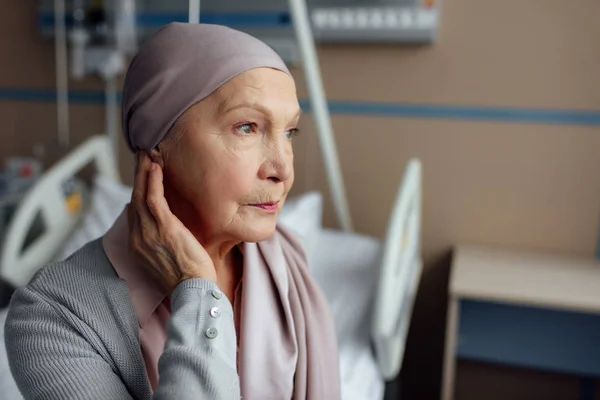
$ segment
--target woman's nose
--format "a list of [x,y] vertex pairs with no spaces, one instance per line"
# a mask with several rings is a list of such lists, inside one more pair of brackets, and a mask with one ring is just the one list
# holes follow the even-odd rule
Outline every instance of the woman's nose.
[[289,143],[282,143],[278,142],[276,143],[271,143],[266,150],[266,156],[259,173],[261,179],[267,179],[276,182],[283,182],[289,179],[293,171],[293,153],[289,148]]

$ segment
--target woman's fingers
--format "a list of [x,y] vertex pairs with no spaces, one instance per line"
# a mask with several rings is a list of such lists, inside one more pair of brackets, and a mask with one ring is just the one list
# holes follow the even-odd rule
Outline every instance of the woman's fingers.
[[144,152],[138,152],[138,164],[133,189],[132,200],[139,217],[141,218],[142,226],[146,226],[147,223],[151,223],[154,219],[147,206],[148,181],[151,162],[150,157]]
[[165,197],[164,195],[163,172],[161,167],[157,163],[152,163],[150,169],[148,178],[147,203],[148,208],[158,223],[159,227],[166,228],[170,222],[172,215]]
[[144,152],[138,152],[137,157],[137,167],[132,197],[133,210],[134,221],[132,234],[131,238],[133,242],[134,247],[139,250],[145,246],[152,246],[156,241],[158,236],[157,231],[157,226],[156,221],[147,206],[147,198],[149,171],[151,163],[150,157]]
[[145,198],[145,194],[146,178],[147,173],[144,168],[143,159],[146,153],[140,152],[136,152],[136,162],[134,182],[132,196],[132,202],[136,207],[139,200]]

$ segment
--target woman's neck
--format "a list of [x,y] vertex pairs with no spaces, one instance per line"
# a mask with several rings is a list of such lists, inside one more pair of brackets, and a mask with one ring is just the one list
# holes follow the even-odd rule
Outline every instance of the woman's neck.
[[223,291],[230,301],[233,306],[234,303],[235,291],[242,277],[243,271],[243,256],[237,247],[233,247],[229,252],[225,258],[216,260],[218,261],[216,263],[213,259],[217,275],[217,284],[222,291]]

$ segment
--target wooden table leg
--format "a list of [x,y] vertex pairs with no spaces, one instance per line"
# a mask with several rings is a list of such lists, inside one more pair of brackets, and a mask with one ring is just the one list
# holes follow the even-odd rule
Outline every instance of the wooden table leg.
[[443,377],[441,399],[444,400],[452,400],[454,396],[454,387],[456,360],[456,350],[458,331],[459,309],[459,303],[458,299],[450,296],[448,306],[446,331],[445,352],[443,370]]

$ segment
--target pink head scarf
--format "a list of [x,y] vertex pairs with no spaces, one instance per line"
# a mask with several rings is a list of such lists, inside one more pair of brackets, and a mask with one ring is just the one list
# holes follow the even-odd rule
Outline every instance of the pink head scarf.
[[132,151],[149,150],[155,147],[166,135],[168,131],[179,116],[194,104],[207,97],[227,81],[248,70],[260,67],[268,67],[280,70],[291,76],[283,61],[268,45],[245,33],[221,25],[172,23],[160,29],[142,45],[140,50],[131,63],[125,79],[122,103],[122,128],[126,143]]

